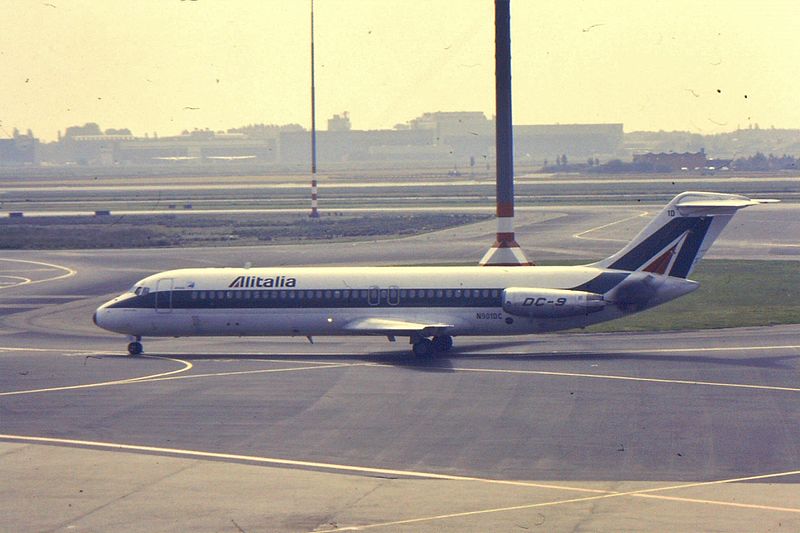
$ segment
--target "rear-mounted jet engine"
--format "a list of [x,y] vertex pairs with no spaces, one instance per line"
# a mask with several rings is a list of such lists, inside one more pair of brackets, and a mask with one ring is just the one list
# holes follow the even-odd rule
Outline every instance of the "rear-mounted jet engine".
[[553,289],[519,288],[509,288],[503,291],[503,310],[510,314],[518,316],[540,318],[555,318],[585,315],[602,310],[606,304],[603,295],[581,291]]

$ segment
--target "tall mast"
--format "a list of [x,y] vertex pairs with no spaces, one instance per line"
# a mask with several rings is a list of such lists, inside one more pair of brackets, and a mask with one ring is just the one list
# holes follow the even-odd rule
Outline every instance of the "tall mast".
[[510,0],[495,0],[496,95],[496,214],[498,223],[495,243],[486,253],[479,264],[483,266],[518,266],[531,265],[515,240],[514,229],[514,168],[511,81]]
[[314,44],[314,0],[310,0],[311,11],[310,16],[310,46],[311,68],[311,169],[312,179],[311,183],[312,191],[311,195],[312,201],[311,211],[308,217],[315,218],[319,217],[317,201],[317,186],[316,173],[317,169],[316,130],[315,89],[315,67]]

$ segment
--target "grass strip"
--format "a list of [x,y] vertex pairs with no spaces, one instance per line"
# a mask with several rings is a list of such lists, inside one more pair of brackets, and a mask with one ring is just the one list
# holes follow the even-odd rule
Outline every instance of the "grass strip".
[[636,315],[586,328],[587,332],[610,332],[684,330],[757,326],[800,323],[800,262],[792,261],[724,260],[706,260],[701,261],[691,278],[702,285],[695,292],[663,305]]

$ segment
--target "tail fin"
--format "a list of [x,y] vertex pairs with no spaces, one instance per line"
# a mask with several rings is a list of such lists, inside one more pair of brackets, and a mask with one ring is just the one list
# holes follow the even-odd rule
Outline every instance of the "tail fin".
[[629,271],[641,271],[683,278],[687,278],[738,209],[772,200],[754,200],[738,195],[702,192],[684,192],[675,197],[630,243],[617,253],[590,266]]

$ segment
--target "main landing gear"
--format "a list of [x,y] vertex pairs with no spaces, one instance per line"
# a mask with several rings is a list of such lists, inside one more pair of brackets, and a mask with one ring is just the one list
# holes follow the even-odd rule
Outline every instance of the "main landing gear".
[[437,336],[432,339],[424,338],[425,337],[411,339],[413,352],[416,357],[429,357],[439,353],[449,352],[453,345],[453,337],[445,335],[443,336]]
[[129,355],[133,356],[140,355],[143,351],[143,346],[141,342],[141,337],[137,336],[133,341],[128,344],[127,348]]

